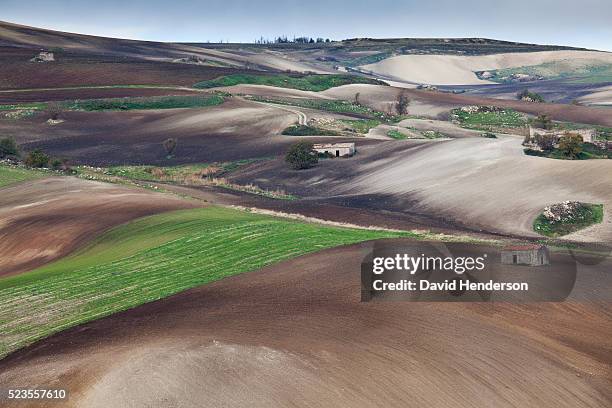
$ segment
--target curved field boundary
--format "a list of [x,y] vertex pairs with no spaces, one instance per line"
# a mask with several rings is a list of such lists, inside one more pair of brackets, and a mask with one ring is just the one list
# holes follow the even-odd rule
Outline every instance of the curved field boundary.
[[409,235],[391,232],[337,228],[288,220],[217,207],[173,212],[144,218],[112,230],[99,239],[96,243],[74,255],[29,273],[0,280],[0,358],[35,341],[75,325],[169,296],[178,292],[232,275],[254,270],[279,261],[326,248],[369,240]]

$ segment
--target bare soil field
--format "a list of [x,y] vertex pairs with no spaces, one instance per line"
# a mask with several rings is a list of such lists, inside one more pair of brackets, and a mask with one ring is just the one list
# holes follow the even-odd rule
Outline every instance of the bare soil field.
[[[230,278],[60,333],[14,354],[0,362],[0,381],[6,386],[66,387],[71,397],[63,406],[84,408],[113,406],[154,407],[234,406],[275,407],[325,407],[332,401],[339,407],[421,406],[452,407],[607,407],[612,402],[610,370],[611,347],[606,334],[612,330],[608,304],[572,301],[561,304],[542,303],[530,306],[499,303],[408,303],[396,301],[360,303],[360,262],[372,246],[369,242],[308,255],[254,272]],[[588,269],[583,271],[579,292],[589,292],[601,284]],[[45,402],[30,406],[54,406]]]
[[16,49],[8,47],[0,47],[0,89],[21,89],[105,85],[167,85],[190,86],[200,81],[212,79],[225,75],[248,72],[243,69],[226,68],[187,64],[182,64],[156,60],[146,60],[135,58],[122,58],[105,55],[87,55],[66,53],[58,56],[57,61],[46,63],[33,63],[28,61],[38,52],[30,49]]
[[[221,49],[190,44],[152,42],[102,37],[49,30],[9,23],[0,21],[0,45],[4,46],[22,48],[38,51],[42,49],[60,49],[64,52],[83,56],[102,55],[120,59],[127,58],[134,58],[143,60],[173,62],[187,60],[191,57],[197,57],[199,61],[208,64],[216,64],[236,68],[259,69],[277,71],[289,70],[303,72],[307,71],[322,72],[330,72],[331,69],[303,62],[285,54],[269,50],[260,50],[260,52],[246,52],[242,50],[229,48]],[[175,65],[200,68],[202,64],[194,64],[176,63]]]
[[473,72],[516,67],[537,65],[557,61],[572,62],[585,61],[612,64],[612,53],[589,51],[543,51],[541,52],[519,53],[512,53],[472,56],[440,55],[402,55],[385,59],[379,62],[362,66],[363,70],[392,79],[408,82],[441,85],[463,85],[492,83],[488,81],[480,79]]
[[202,202],[182,200],[175,196],[151,192],[146,190],[90,181],[69,177],[52,177],[4,187],[0,192],[0,277],[23,272],[62,257],[93,240],[101,233],[115,226],[140,217],[177,209],[194,208]]
[[[521,144],[522,137],[501,135],[499,139],[465,138],[446,141],[390,141],[368,146],[357,144],[358,154],[350,159],[321,161],[317,168],[298,172],[289,170],[280,160],[256,164],[235,173],[232,178],[238,182],[248,180],[265,188],[278,187],[302,197],[325,199],[331,202],[343,202],[347,206],[383,211],[395,211],[434,216],[451,223],[485,231],[535,237],[532,227],[533,220],[547,206],[554,203],[570,200],[604,204],[605,209],[612,207],[612,163],[608,160],[571,161],[546,159],[524,155]],[[609,211],[605,211],[604,222],[568,236],[575,240],[612,242],[612,222]]]
[[[141,164],[172,165],[184,163],[197,163],[268,157],[283,154],[295,138],[281,135],[282,130],[298,121],[298,115],[287,107],[277,107],[235,98],[231,98],[221,105],[199,109],[171,109],[161,110],[98,112],[65,112],[62,117],[66,122],[50,126],[43,115],[17,121],[0,120],[0,133],[14,136],[24,151],[39,148],[56,157],[68,158],[74,163],[82,163],[94,165],[125,164]],[[174,159],[168,160],[161,142],[170,137],[179,139]],[[312,138],[313,142],[330,140],[322,137]],[[345,139],[333,138],[338,141]]]

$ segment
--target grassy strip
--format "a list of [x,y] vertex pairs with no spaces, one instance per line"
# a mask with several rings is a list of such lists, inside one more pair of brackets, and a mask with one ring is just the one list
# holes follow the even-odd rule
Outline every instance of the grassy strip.
[[311,109],[351,115],[361,117],[365,119],[376,119],[386,123],[394,123],[406,118],[405,116],[389,115],[383,112],[377,111],[365,106],[342,100],[307,99],[299,98],[286,98],[272,97],[250,96],[246,98],[252,100],[259,102],[270,103],[282,105],[294,106]]
[[93,111],[114,110],[160,109],[185,108],[192,108],[212,106],[218,105],[224,102],[224,98],[219,95],[213,94],[211,95],[177,96],[143,97],[123,98],[94,99],[88,100],[78,100],[73,102],[65,103],[66,109],[73,110]]
[[193,88],[207,89],[210,88],[231,86],[243,84],[249,84],[264,85],[308,91],[321,91],[340,86],[350,84],[370,84],[385,85],[383,82],[372,79],[359,76],[349,75],[320,75],[316,74],[304,75],[288,75],[284,74],[272,75],[234,74],[196,83]]
[[373,119],[351,120],[342,119],[338,121],[348,127],[361,134],[366,134],[373,128],[381,124],[381,121],[377,119]]
[[[223,96],[215,93],[216,94],[210,94],[179,96],[134,97],[93,99],[57,102],[60,108],[65,110],[88,111],[122,110],[153,109],[194,108],[212,106],[222,104],[225,100]],[[0,111],[5,111],[22,110],[26,109],[39,111],[47,109],[50,103],[44,102],[33,103],[0,105]]]
[[397,130],[393,129],[387,132],[387,136],[397,140],[403,140],[408,138],[405,134]]
[[521,114],[511,109],[507,109],[499,111],[485,112],[476,112],[472,113],[464,111],[460,109],[454,109],[452,112],[453,116],[457,119],[462,127],[479,130],[490,130],[495,127],[514,128],[523,127],[527,125],[527,119]]
[[563,236],[577,231],[592,225],[600,223],[603,221],[603,204],[592,204],[584,203],[583,206],[575,217],[570,221],[564,222],[562,221],[556,222],[548,220],[542,213],[535,220],[533,226],[535,232],[552,238]]
[[557,148],[555,148],[551,151],[544,151],[527,148],[523,150],[526,155],[563,160],[579,160],[602,159],[612,159],[612,151],[602,149],[597,146],[590,143],[581,143],[581,147],[582,151],[575,157],[568,157],[564,152]]
[[31,272],[0,280],[0,358],[37,340],[73,326],[172,295],[178,292],[304,254],[335,246],[375,239],[411,235],[404,233],[331,227],[278,218],[218,207],[173,212],[144,218],[111,230],[87,248],[73,255]]
[[98,168],[87,166],[78,166],[74,168],[78,177],[87,179],[122,184],[131,184],[150,189],[159,190],[157,186],[141,182],[156,182],[192,186],[213,186],[262,196],[275,199],[292,200],[299,198],[279,189],[275,190],[266,190],[252,184],[244,185],[236,184],[227,180],[224,175],[242,166],[257,161],[252,159],[229,162],[206,164],[194,164],[164,167],[148,166],[117,166],[106,168]]
[[294,136],[339,136],[340,133],[329,129],[325,129],[306,125],[292,125],[283,130],[282,133],[283,135]]
[[39,178],[45,176],[45,174],[41,172],[22,168],[5,165],[0,165],[0,187],[4,187],[11,184],[28,180]]

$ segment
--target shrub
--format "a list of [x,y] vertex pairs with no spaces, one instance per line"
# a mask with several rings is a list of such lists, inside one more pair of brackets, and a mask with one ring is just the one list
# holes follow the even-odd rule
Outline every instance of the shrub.
[[553,124],[552,121],[548,115],[544,114],[540,114],[534,119],[533,126],[539,128],[549,130],[553,128]]
[[396,107],[397,113],[399,115],[403,115],[407,113],[407,109],[410,102],[410,101],[405,91],[402,91],[398,96]]
[[39,168],[48,166],[50,159],[50,157],[39,149],[30,152],[26,158],[24,162],[28,167]]
[[496,139],[497,137],[494,133],[490,132],[486,132],[482,134],[482,137],[487,138],[489,138]]
[[539,94],[534,92],[530,92],[527,88],[517,94],[517,99],[532,102],[536,102],[541,103],[545,102],[545,99]]
[[18,157],[19,153],[18,147],[15,140],[11,137],[7,137],[0,140],[0,159],[8,157]]
[[313,149],[312,143],[303,141],[295,143],[291,146],[286,155],[285,160],[289,165],[293,169],[297,170],[310,168],[318,163],[318,158]]
[[165,140],[164,140],[162,144],[167,154],[167,158],[171,158],[176,148],[178,141],[176,138],[169,138]]
[[569,158],[573,159],[578,158],[582,150],[583,137],[578,134],[574,133],[567,133],[560,138],[558,147],[560,152]]
[[552,151],[555,147],[556,139],[553,135],[536,135],[535,138],[537,144],[543,151],[548,152]]

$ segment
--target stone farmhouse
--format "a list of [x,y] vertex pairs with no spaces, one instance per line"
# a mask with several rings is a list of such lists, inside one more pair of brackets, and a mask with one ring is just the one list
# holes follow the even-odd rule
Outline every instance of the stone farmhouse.
[[318,154],[327,155],[333,157],[350,157],[354,155],[356,151],[355,147],[355,143],[330,143],[328,144],[314,144],[313,148]]
[[540,266],[549,265],[550,263],[548,250],[546,246],[537,244],[527,244],[523,245],[515,245],[507,246],[502,249],[501,259],[501,263],[507,265],[517,265]]

